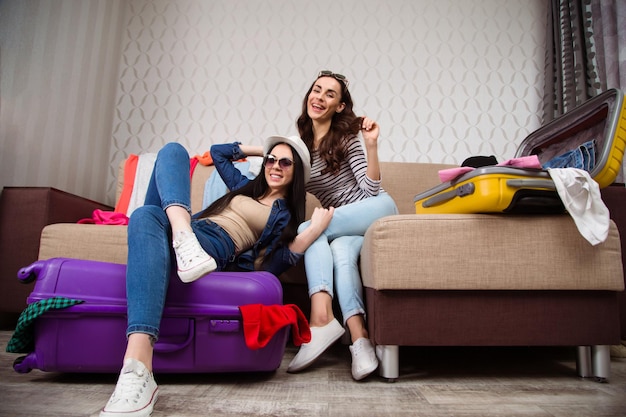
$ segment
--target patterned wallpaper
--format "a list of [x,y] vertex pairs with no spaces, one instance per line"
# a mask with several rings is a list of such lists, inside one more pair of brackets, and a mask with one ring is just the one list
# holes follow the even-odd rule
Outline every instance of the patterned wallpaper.
[[[374,118],[381,124],[380,154],[382,160],[460,163],[469,155],[492,154],[502,160],[511,158],[522,139],[539,126],[544,62],[545,0],[484,0],[465,2],[454,0],[354,0],[305,2],[298,0],[222,1],[182,0],[129,0],[128,4],[110,152],[110,164],[114,167],[131,153],[154,152],[169,140],[183,143],[192,155],[206,152],[212,143],[236,140],[258,144],[269,134],[296,134],[295,119],[300,113],[302,98],[319,70],[330,69],[348,76],[357,113]],[[114,196],[115,177],[108,177],[108,196]]]
[[381,124],[380,153],[382,160],[459,163],[469,155],[494,154],[500,159],[513,157],[518,143],[540,125],[546,9],[547,0],[387,0],[301,1],[295,0],[0,0],[0,185],[51,186],[114,205],[117,167],[130,153],[155,152],[167,141],[181,141],[192,154],[206,152],[212,143],[236,140],[259,145],[268,134],[296,134],[295,120],[300,111],[303,96],[320,69],[330,69],[348,75],[357,112],[375,118]]

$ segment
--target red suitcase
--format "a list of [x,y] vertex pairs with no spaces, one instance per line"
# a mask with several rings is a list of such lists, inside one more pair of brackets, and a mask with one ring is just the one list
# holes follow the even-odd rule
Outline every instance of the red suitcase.
[[[159,340],[155,345],[153,368],[157,373],[194,373],[274,371],[280,366],[290,329],[288,325],[277,331],[265,347],[253,350],[247,347],[243,333],[240,306],[252,304],[282,305],[282,286],[272,273],[257,271],[253,272],[215,272],[190,284],[184,284],[174,275],[170,281],[161,327]],[[119,373],[126,345],[126,310],[125,265],[63,258],[35,262],[19,271],[18,277],[24,281],[36,279],[34,288],[28,299],[28,304],[55,297],[80,300],[84,302],[65,308],[48,310],[34,321],[34,350],[26,356],[18,358],[13,365],[16,372],[25,373],[33,369],[63,372]]]

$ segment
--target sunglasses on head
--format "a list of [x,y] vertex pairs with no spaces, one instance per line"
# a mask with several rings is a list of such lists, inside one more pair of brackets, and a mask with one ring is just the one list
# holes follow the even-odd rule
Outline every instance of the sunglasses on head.
[[266,168],[272,168],[278,161],[278,164],[281,169],[287,169],[293,166],[294,162],[294,161],[286,157],[278,159],[274,155],[268,154],[269,155],[265,155],[263,163]]
[[341,82],[345,85],[346,89],[348,87],[349,83],[348,79],[344,75],[332,72],[333,71],[327,70],[323,70],[318,73],[318,78],[322,77],[323,76],[328,76],[332,77]]

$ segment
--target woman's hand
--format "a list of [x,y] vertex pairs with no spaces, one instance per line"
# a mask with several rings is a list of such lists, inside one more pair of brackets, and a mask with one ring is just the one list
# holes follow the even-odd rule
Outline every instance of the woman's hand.
[[308,248],[324,231],[328,226],[334,214],[334,206],[327,209],[316,207],[313,212],[308,226],[303,231],[298,234],[294,240],[290,243],[289,248],[293,253],[304,253]]
[[363,117],[362,122],[361,128],[364,141],[367,148],[376,147],[379,134],[379,125],[373,120],[367,117]]
[[318,236],[327,228],[329,224],[332,219],[334,212],[334,206],[327,209],[319,207],[315,207],[311,217],[311,223],[310,227],[314,228],[315,231],[318,232]]

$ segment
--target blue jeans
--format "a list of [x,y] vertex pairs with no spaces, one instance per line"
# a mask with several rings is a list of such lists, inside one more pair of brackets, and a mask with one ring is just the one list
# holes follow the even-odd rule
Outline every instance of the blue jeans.
[[543,164],[543,169],[554,168],[579,168],[591,172],[595,166],[595,141],[591,140],[582,144],[577,148],[564,153],[556,157],[555,157]]
[[[335,209],[333,217],[328,227],[306,251],[304,256],[305,268],[310,296],[321,291],[326,291],[332,298],[336,289],[344,323],[350,317],[357,314],[365,314],[362,292],[362,284],[359,273],[358,260],[365,232],[372,223],[381,217],[398,214],[398,210],[394,201],[387,193],[383,192],[377,196],[339,207]],[[309,225],[311,221],[307,221],[300,226],[299,232]]]
[[[148,188],[144,206],[138,207],[131,215],[128,227],[128,253],[126,277],[128,318],[127,335],[134,333],[146,333],[157,339],[170,277],[174,273],[171,225],[164,210],[169,206],[176,205],[183,207],[190,211],[190,172],[189,155],[183,147],[175,142],[164,146],[158,154]],[[234,252],[234,244],[228,235],[216,224],[206,220],[192,220],[191,226],[201,245],[218,262],[218,269],[222,268]]]

